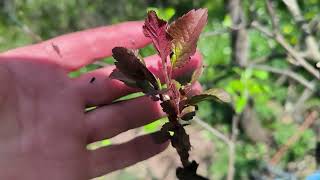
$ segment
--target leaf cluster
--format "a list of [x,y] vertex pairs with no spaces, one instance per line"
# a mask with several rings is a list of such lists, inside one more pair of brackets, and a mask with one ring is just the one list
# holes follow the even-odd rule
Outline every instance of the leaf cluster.
[[161,101],[161,106],[163,110],[168,116],[169,122],[163,125],[161,132],[168,137],[171,141],[172,146],[176,149],[180,157],[183,167],[177,169],[180,173],[180,177],[184,177],[181,174],[190,174],[190,176],[201,177],[196,174],[197,164],[195,161],[189,161],[189,152],[191,148],[189,137],[184,129],[184,125],[194,117],[198,108],[197,103],[209,99],[221,102],[230,102],[230,96],[221,89],[210,89],[198,95],[192,95],[192,87],[201,75],[202,68],[195,70],[189,83],[180,83],[172,78],[172,71],[177,68],[183,67],[189,62],[190,58],[196,51],[197,42],[199,38],[200,34],[207,22],[207,9],[199,9],[190,11],[169,25],[166,21],[159,18],[155,11],[149,11],[143,29],[145,36],[150,38],[162,62],[162,73],[165,78],[165,86],[162,86],[159,79],[154,74],[148,70],[144,61],[135,51],[122,47],[115,47],[112,52],[115,59],[116,69],[111,73],[110,77],[121,81],[130,87],[137,88],[151,97],[156,101]]

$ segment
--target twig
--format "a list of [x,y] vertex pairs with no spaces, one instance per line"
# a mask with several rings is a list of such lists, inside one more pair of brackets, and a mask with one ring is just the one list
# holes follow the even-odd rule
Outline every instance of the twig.
[[277,41],[288,53],[288,54],[296,60],[301,66],[318,79],[320,79],[320,72],[306,61],[289,43],[287,43],[285,39],[278,29],[278,21],[273,9],[272,5],[271,0],[266,0],[267,8],[269,14],[271,18],[273,29],[272,31],[269,30],[260,25],[257,21],[253,22],[251,25],[261,32],[265,34],[266,36],[271,37]]
[[288,140],[276,153],[272,158],[269,163],[273,165],[274,166],[280,161],[283,156],[294,143],[301,137],[302,133],[312,125],[315,121],[318,115],[318,112],[316,111],[314,111],[310,113],[302,124],[298,129],[296,133],[288,139]]
[[[305,54],[308,58],[313,60],[317,62],[320,61],[320,55],[319,46],[315,37],[312,33],[312,29],[309,25],[308,21],[305,20],[301,13],[300,7],[299,6],[297,0],[282,0],[289,10],[297,24],[303,32],[301,40],[304,41],[304,42],[306,46],[306,50]],[[312,22],[311,20],[310,24]]]
[[270,60],[277,58],[284,58],[288,56],[285,53],[271,52],[269,55],[256,58],[257,59],[252,59],[250,62],[250,64],[259,64],[267,61]]
[[[238,27],[238,29],[233,29],[230,34],[231,38],[231,46],[232,52],[231,57],[234,63],[242,67],[246,67],[248,63],[249,49],[249,36],[247,30],[247,21],[244,14],[245,14],[242,7],[242,0],[229,0],[228,5],[229,13],[231,17],[232,21],[232,27]],[[229,144],[229,152],[228,169],[227,180],[233,180],[235,173],[235,165],[236,151],[235,149],[238,132],[238,127],[240,119],[239,115],[234,115],[232,121],[231,137],[230,138],[232,143]],[[246,90],[245,95],[247,99],[249,96]]]
[[274,29],[273,31],[274,33],[279,32],[279,21],[274,10],[274,8],[271,0],[265,0],[267,6],[267,10],[271,18],[272,28]]
[[273,38],[273,33],[266,27],[262,25],[257,21],[253,21],[251,24],[252,27],[259,31],[266,36],[270,38]]
[[298,22],[304,21],[304,19],[302,15],[299,7],[298,4],[297,0],[282,0],[282,1],[287,7],[289,11],[292,15],[295,21]]
[[233,119],[232,120],[232,125],[231,142],[233,143],[230,143],[229,148],[229,154],[228,169],[227,180],[232,180],[234,179],[235,169],[235,160],[236,156],[235,147],[238,134],[238,127],[240,119],[241,118],[237,115],[234,115]]
[[235,63],[241,67],[243,67],[247,65],[249,48],[248,33],[247,34],[246,20],[241,4],[241,0],[229,0],[228,5],[229,14],[230,14],[232,22],[232,27],[236,27],[238,28],[230,30],[230,35],[231,39],[230,43],[232,51],[231,57],[234,63]]
[[289,55],[293,57],[294,59],[298,61],[299,64],[307,70],[307,71],[318,79],[320,79],[320,71],[316,69],[311,65],[303,58],[301,56],[295,49],[288,44],[282,35],[278,34],[275,38],[278,43],[287,51]]
[[230,140],[226,135],[225,135],[214,128],[196,116],[193,121],[195,122],[207,130],[219,139],[223,141],[224,143],[228,145],[229,156],[228,165],[228,171],[227,180],[233,180],[235,172],[234,163],[235,165],[235,145],[236,139],[238,132],[239,116],[234,116],[232,123],[232,132]]
[[287,172],[280,168],[281,167],[274,166],[270,164],[265,163],[265,165],[264,165],[267,169],[269,172],[270,173],[271,173],[277,177],[274,178],[277,178],[289,180],[297,180],[296,176],[292,173]]
[[5,8],[4,8],[8,15],[9,19],[17,25],[25,34],[29,35],[30,38],[35,42],[41,42],[42,40],[42,38],[40,36],[33,32],[31,28],[25,24],[21,22],[18,18],[16,14],[17,11],[14,5],[8,1],[7,3],[5,0]]
[[309,98],[313,96],[314,93],[315,92],[309,89],[307,87],[301,94],[299,98],[293,106],[291,112],[294,112],[301,111],[301,108],[302,110],[305,103]]
[[284,75],[289,77],[294,80],[298,82],[307,88],[313,91],[315,91],[315,84],[311,82],[310,82],[298,74],[292,71],[276,68],[270,66],[264,65],[260,65],[252,64],[248,66],[251,67],[255,69],[258,69],[267,71],[275,73]]
[[219,139],[226,143],[229,147],[231,143],[232,143],[229,138],[218,130],[214,128],[207,123],[200,119],[199,117],[195,116],[193,120],[195,122],[201,126],[205,129],[207,130]]
[[166,168],[161,178],[159,179],[167,179],[167,177],[169,174],[170,170],[174,169],[174,163],[172,159],[173,158],[168,158],[168,162],[169,160],[170,162]]
[[320,24],[320,14],[317,15],[310,21],[308,26],[310,27],[310,32],[313,36],[314,35],[319,31],[319,28],[318,28]]

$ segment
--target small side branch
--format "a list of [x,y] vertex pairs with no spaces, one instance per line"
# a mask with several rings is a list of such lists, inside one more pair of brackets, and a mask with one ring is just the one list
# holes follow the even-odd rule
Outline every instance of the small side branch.
[[232,180],[234,179],[235,169],[236,150],[236,142],[238,134],[238,129],[240,118],[238,115],[234,115],[233,119],[232,120],[232,124],[231,141],[233,143],[230,143],[229,150],[229,154],[228,171],[227,180]]
[[227,180],[232,180],[234,179],[235,169],[234,165],[235,163],[236,151],[235,146],[238,132],[238,128],[239,120],[240,120],[239,116],[235,115],[232,122],[232,128],[231,137],[229,138],[225,135],[208,124],[202,120],[198,117],[196,117],[194,118],[194,122],[195,122],[211,133],[219,139],[223,141],[224,143],[228,145],[229,158],[228,163],[228,171]]
[[306,61],[299,52],[292,47],[285,39],[281,33],[278,27],[278,20],[276,15],[273,9],[271,0],[266,0],[267,10],[271,18],[271,19],[273,30],[271,31],[257,22],[258,21],[252,21],[251,26],[255,28],[259,31],[266,35],[268,37],[272,38],[287,51],[288,55],[294,58],[297,62],[300,65],[307,71],[317,79],[320,79],[320,71],[318,70]]
[[202,120],[198,117],[196,116],[193,121],[195,122],[211,133],[219,139],[221,140],[229,146],[230,146],[231,142],[232,143],[229,138],[218,130],[214,128],[207,123]]
[[284,75],[289,77],[294,80],[298,82],[307,88],[313,91],[315,91],[315,84],[311,82],[310,82],[303,77],[296,73],[295,73],[292,71],[276,68],[270,66],[264,65],[258,65],[252,64],[248,66],[255,69],[258,69],[263,70],[278,74]]
[[302,124],[298,129],[296,133],[288,139],[288,140],[277,152],[272,158],[270,161],[270,164],[275,165],[279,162],[284,155],[295,142],[300,138],[304,131],[310,127],[315,121],[318,115],[318,112],[316,111],[314,111],[310,113]]

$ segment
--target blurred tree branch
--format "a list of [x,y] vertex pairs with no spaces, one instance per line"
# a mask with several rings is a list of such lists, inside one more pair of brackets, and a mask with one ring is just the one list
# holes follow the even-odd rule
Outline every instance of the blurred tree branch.
[[42,40],[42,38],[37,34],[27,25],[19,20],[16,14],[15,3],[14,1],[4,1],[4,8],[5,10],[8,15],[9,19],[17,25],[22,31],[23,32],[31,38],[33,42],[41,42]]
[[280,74],[287,76],[298,82],[307,88],[313,91],[315,91],[315,84],[311,82],[310,82],[300,75],[292,71],[284,69],[275,68],[271,66],[266,65],[262,65],[252,64],[247,67],[250,67],[256,69],[258,69],[271,72],[273,73]]
[[286,143],[279,149],[271,159],[269,163],[274,166],[275,165],[280,161],[283,156],[294,143],[301,137],[302,133],[314,123],[318,116],[318,112],[317,111],[313,111],[307,116],[305,120],[298,129],[296,133],[288,139]]
[[301,13],[300,7],[299,6],[296,0],[282,0],[287,7],[293,18],[302,31],[303,32],[302,37],[303,42],[306,46],[306,52],[304,53],[306,57],[315,61],[318,62],[320,61],[320,53],[319,46],[316,39],[312,34],[312,31],[309,24],[304,18]]
[[287,42],[279,30],[278,19],[274,11],[271,0],[266,0],[267,9],[270,17],[271,17],[272,27],[272,31],[271,31],[267,28],[262,26],[258,21],[253,21],[251,24],[252,26],[264,34],[268,37],[272,38],[282,46],[287,52],[289,56],[294,58],[297,62],[300,65],[312,75],[317,79],[320,79],[320,72],[306,61],[302,56],[301,53],[296,50],[288,43]]
[[236,139],[238,132],[239,117],[238,115],[234,115],[232,122],[231,135],[229,139],[226,135],[225,135],[219,131],[214,128],[210,125],[196,116],[195,118],[194,116],[194,122],[195,122],[211,133],[219,139],[223,141],[228,147],[228,169],[227,180],[233,180],[235,172],[235,166],[234,168],[235,161],[236,151],[235,153]]
[[197,116],[192,120],[198,124],[211,133],[219,139],[223,141],[223,142],[229,146],[230,144],[231,143],[232,143],[228,137],[218,130],[214,128],[210,125],[204,121],[202,120]]

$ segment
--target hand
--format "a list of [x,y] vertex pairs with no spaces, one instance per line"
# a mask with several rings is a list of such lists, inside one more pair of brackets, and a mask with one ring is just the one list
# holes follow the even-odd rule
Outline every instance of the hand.
[[[0,54],[0,179],[20,179],[33,180],[37,179],[72,180],[90,179],[133,164],[146,159],[162,151],[167,147],[168,143],[158,144],[154,143],[151,134],[137,137],[126,143],[104,147],[96,150],[87,150],[87,145],[94,142],[113,137],[125,131],[150,123],[164,115],[158,102],[153,101],[148,97],[141,97],[119,103],[111,103],[116,99],[135,91],[127,87],[119,81],[107,78],[114,67],[110,66],[95,70],[73,79],[68,77],[69,72],[80,68],[100,58],[111,56],[111,49],[116,46],[122,46],[130,48],[140,48],[149,43],[149,39],[145,38],[142,32],[142,22],[129,22],[121,24],[78,32],[59,37],[37,44],[16,49]],[[200,55],[196,54],[192,59],[189,64],[175,72],[176,76],[191,72],[200,66]],[[160,75],[160,65],[157,55],[146,58],[148,68],[156,74]],[[93,111],[85,113],[85,106],[99,106]]]

